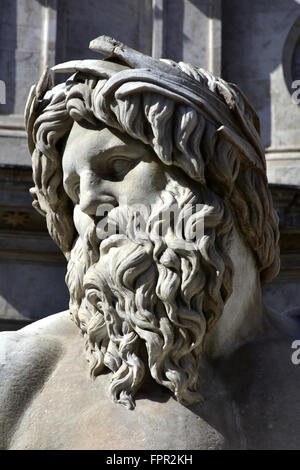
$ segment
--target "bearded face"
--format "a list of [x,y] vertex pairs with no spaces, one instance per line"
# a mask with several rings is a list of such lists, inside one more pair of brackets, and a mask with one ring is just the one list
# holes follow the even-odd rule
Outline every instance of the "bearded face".
[[[74,319],[84,335],[91,374],[97,377],[105,367],[112,371],[111,393],[114,400],[130,408],[134,408],[134,397],[142,382],[147,368],[158,383],[168,388],[181,403],[190,404],[200,400],[199,364],[205,335],[222,313],[224,303],[231,292],[230,261],[226,255],[232,226],[231,219],[222,201],[206,188],[191,191],[173,171],[161,171],[154,158],[150,159],[142,148],[122,148],[114,133],[107,139],[100,139],[97,149],[97,160],[103,158],[105,162],[96,162],[91,150],[84,147],[81,160],[77,142],[75,165],[73,155],[75,138],[71,135],[70,145],[66,145],[63,161],[66,190],[75,202],[74,221],[79,235],[73,247],[68,267],[67,281],[71,296],[70,307]],[[148,193],[129,184],[131,178],[135,178],[138,170],[140,179],[148,184],[151,176],[152,182]],[[116,174],[108,173],[109,165],[123,173],[118,182]],[[117,148],[117,161],[113,158],[112,144]],[[125,151],[131,157],[128,162],[124,157]],[[121,185],[124,189],[122,196],[119,191]]]

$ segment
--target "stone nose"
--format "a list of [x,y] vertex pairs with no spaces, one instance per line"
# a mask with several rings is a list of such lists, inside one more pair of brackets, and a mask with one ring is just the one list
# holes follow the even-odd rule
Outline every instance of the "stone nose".
[[102,191],[101,192],[102,181],[100,177],[96,175],[92,172],[88,171],[81,174],[80,179],[80,201],[79,206],[81,211],[89,215],[95,215],[100,202]]
[[83,173],[80,177],[80,189],[79,206],[81,211],[91,216],[97,216],[100,211],[101,213],[101,205],[109,205],[113,207],[117,205],[117,200],[112,194],[112,189],[107,181],[104,180],[93,172],[89,171]]

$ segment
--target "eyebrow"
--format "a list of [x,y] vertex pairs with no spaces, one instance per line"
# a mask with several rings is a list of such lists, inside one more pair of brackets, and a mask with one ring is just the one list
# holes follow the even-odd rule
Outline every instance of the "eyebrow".
[[[129,157],[137,157],[139,153],[143,151],[147,152],[147,149],[141,147],[141,149],[136,148],[132,148],[127,144],[119,144],[111,145],[107,148],[105,148],[100,152],[96,153],[93,155],[91,155],[91,164],[96,160],[100,159],[104,157],[108,157],[120,155],[121,156],[123,155]],[[71,182],[75,175],[77,171],[73,171],[65,178],[63,178],[63,184],[67,185]]]
[[[119,154],[126,156],[135,156],[139,153],[146,152],[148,153],[151,150],[146,148],[148,147],[142,144],[144,143],[138,141],[134,141],[135,145],[140,144],[137,148],[131,148],[130,143],[123,142],[123,143],[118,142],[114,143],[109,142],[106,147],[105,147],[99,152],[93,152],[95,151],[88,152],[87,150],[86,154],[90,154],[92,159],[101,157],[112,156]],[[75,151],[70,148],[66,150],[72,153]],[[76,150],[76,139],[73,144]],[[63,158],[65,153],[66,148],[63,153]]]

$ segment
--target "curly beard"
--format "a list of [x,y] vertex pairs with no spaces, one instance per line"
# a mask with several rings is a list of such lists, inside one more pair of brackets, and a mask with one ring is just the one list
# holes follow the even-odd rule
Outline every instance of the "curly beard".
[[[168,388],[180,403],[189,404],[201,401],[199,367],[206,332],[212,327],[221,315],[226,301],[231,294],[232,276],[232,264],[228,254],[232,225],[231,215],[220,198],[206,188],[199,189],[196,194],[171,179],[156,205],[151,207],[143,236],[136,237],[133,230],[127,230],[134,218],[130,218],[127,210],[119,206],[108,214],[108,220],[124,220],[128,223],[126,233],[113,234],[100,243],[95,225],[88,230],[83,241],[79,237],[73,248],[66,279],[70,292],[70,310],[74,320],[84,334],[91,375],[96,378],[106,366],[113,374],[110,389],[113,400],[132,409],[135,405],[134,397],[142,383],[147,366],[155,381]],[[160,214],[160,223],[171,204],[177,206],[180,221],[184,217],[185,226],[190,228],[184,234],[173,225],[161,237],[152,227],[158,227],[156,215]],[[189,231],[197,224],[203,225],[204,234],[196,240],[189,239]]]

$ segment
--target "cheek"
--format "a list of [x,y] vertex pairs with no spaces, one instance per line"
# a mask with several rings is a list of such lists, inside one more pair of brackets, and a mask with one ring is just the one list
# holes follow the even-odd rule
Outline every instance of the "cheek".
[[88,228],[93,222],[93,220],[88,215],[81,211],[78,205],[77,204],[74,208],[73,217],[74,224],[77,232],[79,235],[82,240]]
[[156,198],[158,193],[164,189],[166,184],[166,178],[164,168],[155,162],[140,162],[133,170],[129,172],[121,183],[120,189],[124,197],[125,193],[129,201],[140,202],[144,200],[148,202],[153,202]]

